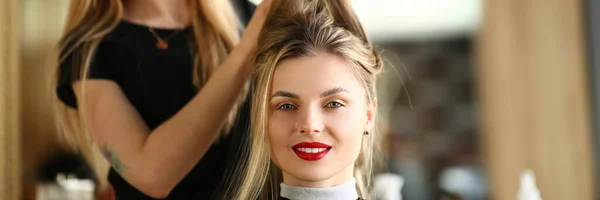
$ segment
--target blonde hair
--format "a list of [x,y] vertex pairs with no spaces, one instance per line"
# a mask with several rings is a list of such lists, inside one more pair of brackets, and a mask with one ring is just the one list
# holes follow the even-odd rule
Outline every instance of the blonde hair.
[[[58,65],[64,62],[68,62],[72,72],[70,82],[78,80],[85,84],[90,64],[91,57],[101,40],[120,23],[123,13],[123,0],[71,0],[64,32],[58,44],[60,54]],[[194,59],[193,78],[194,85],[199,89],[203,86],[216,69],[225,59],[239,41],[239,31],[240,25],[229,1],[215,0],[188,0],[191,17],[191,24],[195,41],[196,54]],[[95,166],[96,174],[99,175],[98,167],[109,166],[105,163],[96,162],[107,162],[94,156],[97,148],[94,148],[89,136],[86,132],[81,115],[82,109],[75,110],[62,103],[56,97],[53,102],[56,122],[60,134],[65,141],[77,148],[90,163]],[[244,99],[246,90],[240,96],[237,103],[231,111],[228,119],[222,131],[222,135],[228,133],[234,121],[240,106]],[[60,67],[57,66],[51,85],[55,89],[58,83]],[[83,102],[79,102],[79,107],[82,108]]]
[[[253,88],[251,117],[251,136],[245,145],[239,166],[248,166],[238,169],[233,175],[235,183],[229,185],[227,195],[229,199],[278,199],[278,185],[282,182],[280,170],[271,162],[270,157],[269,143],[267,135],[268,128],[268,104],[270,96],[271,83],[276,66],[283,60],[298,57],[313,57],[322,53],[329,53],[340,57],[348,61],[348,65],[366,90],[368,103],[374,103],[376,97],[375,82],[377,75],[382,69],[381,59],[366,36],[359,22],[348,1],[344,0],[282,0],[273,3],[259,39],[258,49],[254,62],[256,68],[252,82]],[[364,137],[360,154],[355,163],[355,176],[359,193],[363,198],[368,196],[368,192],[373,166],[373,160],[378,157],[376,131],[371,131],[369,135]]]

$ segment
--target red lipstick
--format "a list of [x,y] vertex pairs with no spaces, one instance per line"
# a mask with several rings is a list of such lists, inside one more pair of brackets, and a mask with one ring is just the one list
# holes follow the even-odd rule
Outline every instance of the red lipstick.
[[303,142],[297,144],[292,147],[294,151],[298,157],[304,160],[311,161],[316,161],[321,159],[324,158],[331,149],[331,146],[329,145],[318,142]]

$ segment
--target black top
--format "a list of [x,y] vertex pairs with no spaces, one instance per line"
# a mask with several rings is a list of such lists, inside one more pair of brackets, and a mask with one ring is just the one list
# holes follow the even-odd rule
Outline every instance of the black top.
[[[282,196],[278,197],[278,200],[291,200],[284,197],[280,197]],[[359,197],[359,198],[355,200],[363,200],[363,199]]]
[[[189,28],[183,30],[167,29],[154,29],[162,38],[177,32],[172,39],[168,40],[169,45],[168,49],[156,49],[157,41],[146,26],[131,23],[123,20],[114,30],[102,39],[92,58],[89,71],[89,79],[101,79],[113,81],[118,84],[130,102],[134,106],[150,129],[154,129],[175,114],[197,94],[198,90],[194,87],[192,78],[193,58],[191,51],[193,43],[193,35]],[[248,129],[249,101],[246,101],[240,111],[236,122],[228,136],[212,146],[195,166],[171,192],[167,199],[207,199],[207,197],[220,197],[220,191],[217,189],[222,182],[226,166],[235,161],[239,145],[231,144],[240,144]],[[57,93],[60,100],[71,107],[77,108],[77,103],[71,85],[71,62],[73,58],[70,54],[60,66],[59,81]],[[139,191],[125,181],[112,167],[107,178],[115,190],[117,198],[127,200],[133,199],[137,200],[154,199]],[[171,133],[176,137],[178,133]]]

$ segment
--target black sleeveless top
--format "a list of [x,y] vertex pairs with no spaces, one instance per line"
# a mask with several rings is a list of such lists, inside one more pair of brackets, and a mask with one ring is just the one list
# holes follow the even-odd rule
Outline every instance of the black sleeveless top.
[[[155,47],[157,41],[147,27],[122,20],[119,25],[110,33],[103,38],[92,57],[89,72],[89,79],[101,79],[113,81],[119,85],[130,102],[140,114],[151,131],[175,114],[197,94],[198,90],[194,87],[192,78],[193,56],[191,52],[193,43],[193,35],[190,28],[182,30],[166,29],[155,29],[156,33],[162,37],[175,34],[169,41],[169,49],[159,49]],[[241,143],[248,131],[249,117],[249,95],[238,115],[237,120],[227,137],[212,145],[208,151],[194,167],[172,191],[166,199],[201,199],[218,198],[222,195],[219,187],[224,183],[227,166],[232,166],[237,154]],[[60,100],[67,105],[77,109],[77,102],[71,86],[71,62],[73,57],[69,55],[60,65],[59,82],[56,93]],[[119,175],[112,167],[107,178],[113,187],[119,200],[140,200],[153,199],[134,188]],[[241,11],[250,14],[253,8],[248,8],[246,2]]]

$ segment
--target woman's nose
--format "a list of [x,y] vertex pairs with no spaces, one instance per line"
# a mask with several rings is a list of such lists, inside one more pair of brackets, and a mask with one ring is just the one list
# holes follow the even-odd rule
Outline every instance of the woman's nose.
[[319,109],[307,109],[305,110],[301,110],[300,113],[301,111],[297,124],[297,130],[302,134],[316,134],[322,132],[324,126],[322,120],[321,114]]

